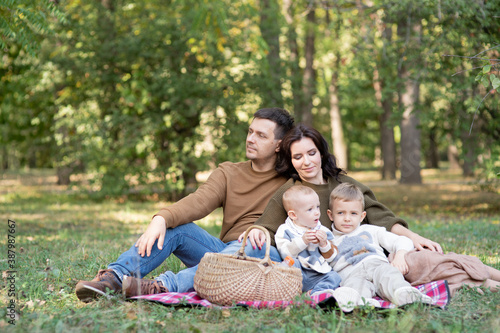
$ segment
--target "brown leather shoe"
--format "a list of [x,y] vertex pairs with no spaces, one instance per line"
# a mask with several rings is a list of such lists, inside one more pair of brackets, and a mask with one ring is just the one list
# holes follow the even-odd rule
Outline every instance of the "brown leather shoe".
[[75,291],[78,298],[79,299],[84,302],[89,302],[98,298],[101,296],[106,296],[113,293],[119,293],[122,288],[122,284],[112,269],[99,270],[99,271],[95,278],[91,281],[79,281],[77,285]]
[[124,276],[122,286],[122,292],[126,297],[130,297],[143,295],[156,294],[168,292],[167,288],[163,286],[161,282],[156,280],[139,279],[132,277],[128,276]]

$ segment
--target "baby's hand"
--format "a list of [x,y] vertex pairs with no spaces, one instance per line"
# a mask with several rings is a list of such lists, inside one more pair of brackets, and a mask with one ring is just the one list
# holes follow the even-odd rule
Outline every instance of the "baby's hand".
[[316,237],[319,244],[319,246],[324,247],[327,245],[327,233],[322,230],[317,230],[316,233]]
[[318,240],[316,236],[316,232],[313,230],[307,230],[302,237],[303,240],[305,244],[314,243],[318,243]]

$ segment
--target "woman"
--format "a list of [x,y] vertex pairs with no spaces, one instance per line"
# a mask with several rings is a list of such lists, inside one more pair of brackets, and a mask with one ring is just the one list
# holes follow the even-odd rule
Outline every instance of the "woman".
[[[332,226],[327,214],[330,193],[339,183],[348,182],[353,183],[361,189],[364,195],[367,215],[363,223],[367,223],[383,227],[398,235],[406,236],[411,239],[418,250],[427,249],[443,253],[440,245],[409,230],[405,221],[395,216],[393,212],[379,202],[368,187],[345,175],[345,172],[336,165],[335,157],[329,152],[328,144],[322,135],[314,128],[300,124],[293,129],[282,139],[279,149],[279,154],[276,167],[277,172],[290,179],[276,192],[268,204],[262,216],[254,223],[263,226],[269,230],[274,246],[274,235],[280,225],[286,220],[287,214],[282,203],[282,197],[284,192],[296,183],[300,183],[311,188],[316,191],[320,199],[321,223],[328,228]],[[261,248],[265,241],[265,236],[261,231],[254,229],[249,234],[250,243],[255,247]]]

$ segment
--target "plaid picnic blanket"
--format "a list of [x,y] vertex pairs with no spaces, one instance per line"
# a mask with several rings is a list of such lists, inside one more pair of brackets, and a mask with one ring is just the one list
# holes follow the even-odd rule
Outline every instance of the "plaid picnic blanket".
[[[246,301],[238,302],[236,306],[248,307],[261,309],[264,308],[285,308],[291,305],[296,305],[305,304],[312,307],[330,308],[336,306],[336,301],[330,293],[324,293],[312,296],[310,300],[288,301]],[[221,307],[198,296],[196,292],[183,293],[171,292],[166,293],[138,296],[131,298],[131,299],[151,301],[160,303],[166,305],[180,305],[191,306],[214,307]],[[450,298],[449,294],[448,285],[446,280],[438,280],[415,287],[433,299],[432,305],[444,309],[448,303]],[[375,297],[380,303],[382,308],[395,308],[396,305],[379,297]]]

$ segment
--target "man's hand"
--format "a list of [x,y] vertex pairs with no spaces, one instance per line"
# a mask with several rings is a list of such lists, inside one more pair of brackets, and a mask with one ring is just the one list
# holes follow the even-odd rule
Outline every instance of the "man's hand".
[[[266,237],[264,232],[258,229],[254,229],[250,230],[248,235],[248,239],[254,250],[257,246],[260,250],[266,241]],[[238,238],[238,242],[242,242],[245,232],[243,232]]]
[[407,252],[406,250],[400,250],[398,251],[397,251],[391,263],[392,266],[397,268],[404,276],[408,273],[408,266],[404,258],[404,257]]
[[151,253],[152,248],[156,240],[158,239],[158,249],[162,250],[166,229],[166,223],[165,219],[161,216],[157,215],[152,220],[145,233],[141,235],[137,242],[135,243],[135,247],[138,247],[138,252],[143,258],[145,254],[149,257]]
[[319,243],[319,246],[323,248],[327,245],[327,233],[322,230],[317,230],[316,233],[316,237]]

